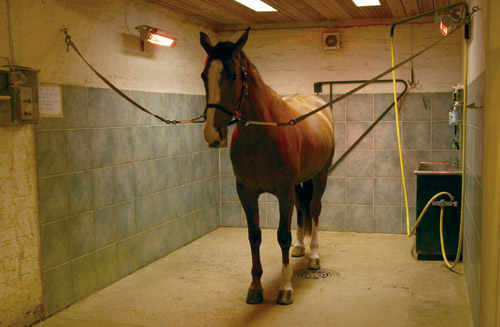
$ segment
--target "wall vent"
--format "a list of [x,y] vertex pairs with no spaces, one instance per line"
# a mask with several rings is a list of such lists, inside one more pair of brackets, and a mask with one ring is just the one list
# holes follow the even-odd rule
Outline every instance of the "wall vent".
[[326,50],[335,50],[340,49],[340,33],[336,32],[324,32],[323,35],[323,49]]

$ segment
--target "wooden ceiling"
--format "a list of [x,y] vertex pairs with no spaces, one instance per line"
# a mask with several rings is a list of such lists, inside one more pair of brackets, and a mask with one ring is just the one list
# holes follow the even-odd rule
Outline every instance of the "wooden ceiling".
[[256,12],[232,0],[148,0],[166,8],[171,9],[189,16],[220,31],[225,30],[237,30],[250,26],[255,29],[264,28],[276,28],[326,26],[343,27],[382,24],[391,24],[399,20],[463,1],[464,0],[380,0],[381,5],[372,7],[358,7],[350,0],[262,0],[277,9],[277,12]]

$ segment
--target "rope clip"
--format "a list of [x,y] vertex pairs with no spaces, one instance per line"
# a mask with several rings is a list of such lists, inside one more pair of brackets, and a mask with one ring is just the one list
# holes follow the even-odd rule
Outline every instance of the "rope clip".
[[71,40],[71,37],[68,33],[67,28],[64,27],[59,31],[64,32],[65,36],[66,52],[69,52],[69,48]]

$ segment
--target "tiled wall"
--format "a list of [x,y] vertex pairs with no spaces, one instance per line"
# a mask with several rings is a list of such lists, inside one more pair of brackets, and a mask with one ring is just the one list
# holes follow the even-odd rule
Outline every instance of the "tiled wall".
[[[464,265],[465,269],[472,315],[475,326],[479,326],[480,291],[481,279],[481,258],[482,236],[482,174],[483,122],[483,110],[468,109],[466,144],[466,180],[464,228]],[[483,92],[484,74],[480,74],[469,86],[468,91],[468,103],[483,104]]]
[[[397,145],[394,109],[392,109],[337,167],[330,175],[323,201],[323,206],[319,227],[323,230],[392,233],[406,233],[406,218]],[[415,222],[416,188],[416,180],[413,172],[420,161],[443,160],[458,158],[458,151],[452,148],[454,129],[448,125],[448,115],[451,93],[409,93],[406,97],[400,115],[401,123],[403,153],[411,217]],[[393,94],[355,94],[335,104],[334,109],[336,148],[335,161],[393,101]],[[246,221],[235,191],[235,178],[232,172],[228,150],[221,150],[221,225],[226,226],[246,226]],[[259,199],[261,222],[262,227],[276,228],[279,220],[277,201],[273,195],[265,194]],[[330,95],[324,95],[326,101]]]
[[[140,111],[108,89],[64,86],[63,91],[64,118],[43,118],[37,126],[36,137],[37,166],[41,235],[43,286],[47,316],[188,243],[219,226],[219,193],[218,152],[205,147],[201,124],[167,125]],[[168,119],[190,119],[202,111],[205,96],[128,91],[131,97],[154,112]]]

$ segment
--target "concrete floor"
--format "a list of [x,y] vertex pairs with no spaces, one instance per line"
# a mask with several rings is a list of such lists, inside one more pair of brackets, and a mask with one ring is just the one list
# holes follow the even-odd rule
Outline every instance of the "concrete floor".
[[[280,280],[281,258],[275,230],[263,230],[262,261],[264,270],[263,283],[265,301],[260,305],[246,305],[245,299],[250,280],[250,268],[251,260],[246,228],[220,228],[83,300],[38,325],[42,327],[70,326],[74,327],[203,326],[387,326],[472,326],[464,276],[447,270],[441,261],[417,261],[411,255],[413,240],[401,235],[324,232],[319,232],[322,267],[340,273],[339,277],[311,280],[293,276],[294,302],[291,306],[278,306],[275,302]],[[292,258],[293,271],[306,268],[307,258]],[[457,270],[463,271],[461,264]]]

